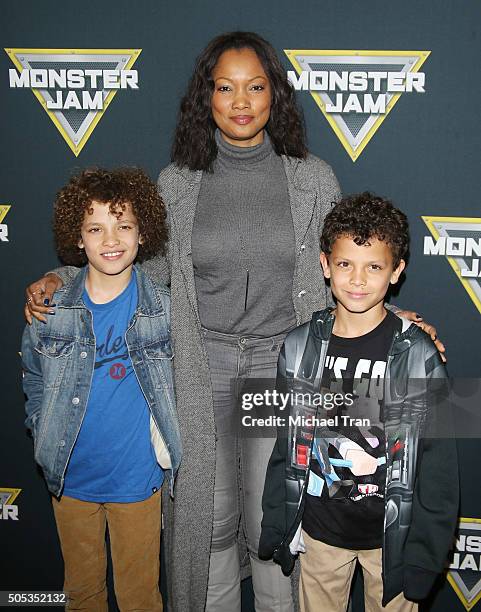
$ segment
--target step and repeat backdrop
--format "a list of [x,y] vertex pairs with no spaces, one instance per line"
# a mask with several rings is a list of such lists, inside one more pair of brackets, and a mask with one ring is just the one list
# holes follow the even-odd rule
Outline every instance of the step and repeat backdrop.
[[[0,193],[1,353],[2,375],[0,421],[0,590],[61,590],[63,569],[48,494],[33,461],[32,442],[24,430],[19,349],[23,325],[24,286],[57,264],[51,232],[52,204],[57,191],[75,171],[91,165],[106,166],[133,165],[143,167],[153,179],[169,161],[171,141],[180,101],[198,53],[213,36],[236,29],[257,31],[275,46],[304,111],[310,151],[331,163],[345,193],[367,190],[390,197],[409,217],[412,240],[409,267],[395,303],[418,312],[435,325],[447,348],[449,374],[457,379],[479,379],[481,336],[481,204],[479,192],[480,4],[442,0],[434,3],[334,0],[195,1],[119,0],[49,3],[27,1],[2,5],[0,72],[2,150]],[[481,497],[479,471],[480,443],[475,431],[459,441],[462,494],[458,534],[443,578],[424,609],[435,611],[481,609]],[[360,596],[354,593],[352,610],[361,610]],[[244,609],[254,609],[247,588]]]

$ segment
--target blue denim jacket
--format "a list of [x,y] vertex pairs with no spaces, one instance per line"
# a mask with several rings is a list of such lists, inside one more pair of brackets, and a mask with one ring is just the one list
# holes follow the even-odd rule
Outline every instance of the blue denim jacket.
[[[95,363],[96,345],[91,312],[85,306],[82,299],[87,267],[71,282],[55,293],[56,315],[48,317],[47,325],[35,320],[31,326],[26,326],[22,341],[22,357],[24,373],[23,385],[26,396],[26,425],[33,435],[36,462],[42,467],[48,488],[55,496],[61,496],[66,468],[86,411]],[[168,469],[172,495],[174,479],[181,459],[181,441],[175,405],[172,362],[173,356],[170,334],[170,295],[166,285],[155,284],[136,266],[138,295],[137,308],[126,332],[125,338],[134,371],[151,412],[151,436],[157,459],[163,468]]]

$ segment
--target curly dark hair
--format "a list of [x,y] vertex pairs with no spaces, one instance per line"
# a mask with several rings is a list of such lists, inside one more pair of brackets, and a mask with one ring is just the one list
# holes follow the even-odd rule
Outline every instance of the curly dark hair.
[[57,252],[60,259],[67,264],[79,266],[87,263],[87,258],[84,250],[79,248],[78,243],[81,237],[81,227],[85,216],[91,209],[92,200],[108,204],[110,213],[118,217],[126,210],[126,202],[130,204],[139,226],[139,232],[143,239],[138,251],[137,260],[141,261],[150,258],[158,253],[165,253],[168,236],[165,207],[156,186],[140,168],[122,168],[111,170],[96,168],[89,168],[72,177],[67,185],[58,192],[54,207],[54,217],[53,226]]
[[196,64],[186,92],[181,102],[172,151],[172,160],[180,167],[187,167],[191,170],[212,171],[212,165],[218,153],[214,135],[216,127],[211,110],[211,100],[214,89],[212,72],[220,56],[226,51],[232,49],[252,49],[258,57],[270,82],[272,94],[270,116],[266,128],[276,153],[299,158],[305,158],[307,154],[304,124],[302,113],[296,102],[294,91],[272,45],[256,33],[239,31],[220,35],[212,40],[197,58]]
[[375,238],[388,244],[392,252],[394,269],[398,266],[401,259],[406,259],[409,246],[409,231],[407,217],[403,212],[393,206],[392,202],[369,192],[347,196],[340,200],[328,214],[325,220],[320,241],[322,251],[329,255],[336,239],[345,236],[351,237],[356,244],[360,246],[366,244],[371,238]]

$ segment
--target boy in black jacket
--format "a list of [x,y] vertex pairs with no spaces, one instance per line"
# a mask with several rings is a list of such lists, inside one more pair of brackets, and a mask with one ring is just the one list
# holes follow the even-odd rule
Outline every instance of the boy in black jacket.
[[442,572],[455,529],[458,505],[458,481],[456,443],[438,430],[450,418],[446,400],[445,368],[431,339],[416,326],[397,317],[383,306],[389,285],[397,282],[404,268],[409,241],[407,217],[385,200],[366,193],[341,200],[326,218],[321,239],[321,264],[337,303],[336,308],[314,313],[311,321],[293,330],[287,337],[279,358],[277,391],[290,394],[289,415],[283,414],[288,430],[280,431],[267,471],[263,502],[264,515],[258,556],[264,559],[275,558],[287,575],[292,571],[297,553],[301,552],[300,606],[304,612],[346,610],[354,567],[358,561],[363,568],[366,611],[406,612],[418,609],[414,601],[427,597],[437,575]]

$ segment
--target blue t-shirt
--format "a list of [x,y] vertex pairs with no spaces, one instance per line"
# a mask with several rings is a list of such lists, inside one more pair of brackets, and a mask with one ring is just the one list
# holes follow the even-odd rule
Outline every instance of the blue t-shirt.
[[94,304],[84,289],[83,301],[92,314],[94,332],[96,339],[96,360],[86,413],[67,467],[63,494],[86,501],[103,502],[132,502],[145,500],[161,487],[164,472],[157,463],[150,437],[150,411],[134,372],[125,341],[125,334],[137,306],[137,285],[134,271],[129,284],[123,292],[113,300],[104,304]]

